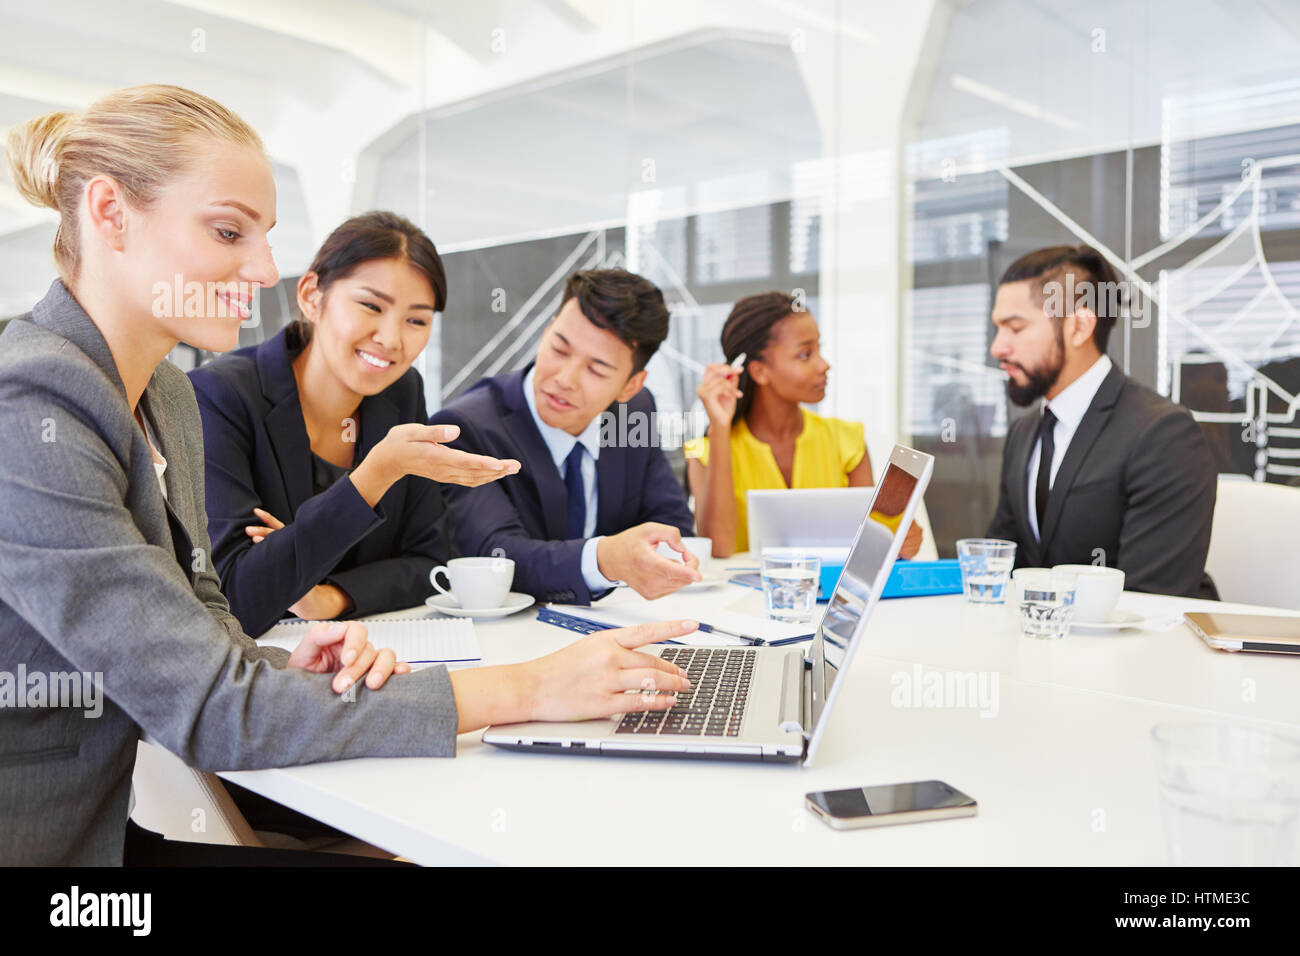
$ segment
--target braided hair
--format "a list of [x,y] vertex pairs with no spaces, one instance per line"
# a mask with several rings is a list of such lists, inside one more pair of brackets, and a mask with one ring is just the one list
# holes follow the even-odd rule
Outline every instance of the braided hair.
[[773,329],[777,323],[797,311],[793,296],[775,290],[744,297],[737,301],[724,323],[721,334],[721,343],[726,361],[730,362],[743,352],[747,355],[746,366],[742,369],[738,382],[742,395],[738,400],[732,422],[733,426],[747,417],[753,401],[754,385],[749,373],[748,364],[759,358],[770,342]]

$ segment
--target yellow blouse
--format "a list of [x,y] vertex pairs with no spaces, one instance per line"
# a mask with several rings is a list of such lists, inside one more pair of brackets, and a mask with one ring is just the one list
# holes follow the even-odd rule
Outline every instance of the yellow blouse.
[[[756,438],[743,420],[732,427],[730,442],[737,520],[735,550],[739,552],[748,550],[746,492],[751,489],[818,488],[848,487],[850,473],[861,461],[866,451],[864,429],[861,423],[819,416],[803,408],[803,429],[796,440],[792,474],[793,484],[787,487],[770,446]],[[709,455],[708,437],[686,441],[684,448],[686,458],[699,460],[707,468]]]

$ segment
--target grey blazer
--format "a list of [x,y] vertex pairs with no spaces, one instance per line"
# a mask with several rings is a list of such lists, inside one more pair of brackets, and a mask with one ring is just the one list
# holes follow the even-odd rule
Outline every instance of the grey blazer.
[[[33,309],[0,332],[0,864],[121,864],[136,741],[143,730],[195,768],[214,771],[273,767],[363,756],[453,756],[458,716],[447,671],[440,667],[393,678],[377,693],[360,686],[353,701],[332,692],[329,676],[284,668],[286,653],[257,647],[231,615],[212,568],[206,528],[201,420],[192,388],[182,371],[165,362],[155,371],[143,398],[167,460],[167,500],[160,493],[147,441],[132,415],[110,351],[99,331],[60,280]],[[40,682],[67,683],[72,672],[102,676],[102,713],[36,695]],[[13,691],[21,676],[29,693],[21,701]]]

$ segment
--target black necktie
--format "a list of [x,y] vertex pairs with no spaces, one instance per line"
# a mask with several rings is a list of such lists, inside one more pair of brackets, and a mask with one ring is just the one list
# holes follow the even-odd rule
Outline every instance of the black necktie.
[[1051,468],[1054,455],[1054,427],[1057,421],[1056,417],[1050,409],[1045,409],[1038,430],[1038,439],[1040,447],[1040,458],[1038,467],[1035,498],[1036,512],[1040,541],[1043,534],[1044,523],[1050,489]]
[[566,539],[584,538],[586,511],[585,492],[581,469],[584,448],[581,443],[576,443],[565,460],[564,479],[567,490],[567,512]]

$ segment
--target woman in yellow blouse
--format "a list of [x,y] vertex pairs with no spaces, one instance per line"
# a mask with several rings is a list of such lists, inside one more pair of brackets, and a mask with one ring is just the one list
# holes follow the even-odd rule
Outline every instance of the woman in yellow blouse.
[[[824,399],[830,365],[819,352],[819,327],[810,313],[797,309],[793,297],[774,290],[738,300],[724,325],[721,337],[726,363],[709,364],[697,392],[711,421],[707,437],[686,442],[689,487],[695,498],[698,532],[712,539],[715,558],[748,550],[746,492],[751,489],[816,488],[873,485],[873,477],[862,424],[818,415],[801,406]],[[914,524],[901,551],[906,558],[916,554],[920,544],[920,530]],[[739,373],[728,364],[743,352],[748,358]],[[711,440],[726,434],[728,441]]]

